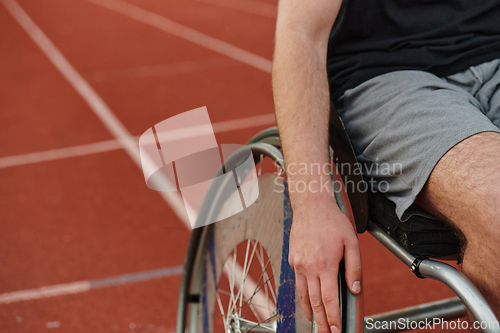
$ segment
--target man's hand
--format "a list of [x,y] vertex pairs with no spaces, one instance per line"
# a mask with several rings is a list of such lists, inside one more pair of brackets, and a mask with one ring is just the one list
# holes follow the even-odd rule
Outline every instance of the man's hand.
[[295,206],[290,241],[289,263],[296,273],[296,288],[303,308],[308,319],[312,321],[312,312],[314,312],[319,332],[324,333],[330,332],[335,333],[341,331],[341,322],[338,293],[338,273],[340,261],[344,258],[346,269],[346,281],[349,288],[355,295],[361,291],[361,264],[358,240],[354,229],[347,217],[340,211],[333,199],[325,197],[321,202],[316,201],[306,208],[303,201],[301,206]]

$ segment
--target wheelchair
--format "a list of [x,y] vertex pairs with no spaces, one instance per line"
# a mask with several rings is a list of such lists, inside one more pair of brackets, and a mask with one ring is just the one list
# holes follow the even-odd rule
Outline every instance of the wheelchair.
[[[258,133],[247,144],[256,164],[258,172],[259,198],[242,212],[213,224],[205,225],[205,221],[216,221],[213,217],[230,208],[224,206],[223,190],[210,188],[210,200],[203,201],[196,225],[204,225],[193,230],[185,261],[178,304],[176,333],[253,332],[317,332],[314,321],[310,324],[302,309],[295,291],[295,275],[288,263],[288,244],[292,220],[292,212],[287,192],[286,176],[277,128],[273,127]],[[455,293],[457,297],[363,318],[363,294],[355,295],[350,292],[344,279],[344,270],[342,261],[339,271],[338,283],[343,332],[393,332],[411,329],[397,325],[386,327],[368,327],[367,322],[419,322],[436,318],[448,320],[464,317],[468,309],[475,320],[484,323],[498,322],[493,312],[477,288],[455,268],[437,259],[458,259],[459,240],[444,222],[416,216],[403,223],[395,216],[393,204],[382,195],[370,195],[369,201],[366,193],[340,185],[349,181],[363,181],[359,173],[342,174],[338,167],[332,178],[336,201],[341,209],[350,219],[358,233],[368,232],[401,261],[419,278],[429,278],[442,282]],[[334,153],[338,162],[356,165],[355,157],[340,119],[333,109],[330,119],[330,154]],[[246,158],[241,151],[236,151],[231,157],[236,164]],[[483,332],[500,332],[498,326],[480,327]]]

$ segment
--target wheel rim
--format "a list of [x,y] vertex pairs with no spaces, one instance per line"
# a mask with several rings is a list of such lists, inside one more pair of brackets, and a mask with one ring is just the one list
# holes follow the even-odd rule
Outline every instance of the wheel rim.
[[205,249],[203,253],[203,277],[200,277],[200,310],[199,325],[200,331],[205,333],[220,332],[269,332],[276,331],[278,294],[282,261],[283,241],[283,195],[272,192],[276,187],[274,175],[265,175],[265,182],[259,176],[261,190],[266,189],[261,193],[257,203],[247,208],[245,214],[216,223],[206,235]]
[[[241,242],[253,249],[256,243],[255,239],[261,240],[260,230],[251,230],[256,223],[247,224],[248,220],[255,219],[256,215],[252,210],[252,206],[246,211],[249,215],[246,222],[237,217],[226,220],[204,228],[197,248],[196,263],[193,262],[193,276],[189,299],[195,300],[185,304],[190,306],[183,313],[189,312],[189,333],[202,332],[206,333],[219,332],[269,332],[273,331],[288,332],[304,332],[311,331],[311,325],[305,316],[297,299],[291,303],[292,307],[284,309],[276,286],[280,286],[279,294],[283,295],[280,283],[281,268],[283,263],[281,259],[283,246],[282,239],[268,239],[257,245],[257,249],[270,250],[268,259],[271,267],[271,272],[267,274],[271,282],[274,278],[273,290],[278,298],[278,306],[281,310],[267,306],[271,310],[270,315],[259,318],[255,316],[254,320],[248,320],[243,308],[240,312],[229,306],[229,302],[224,303],[221,297],[207,295],[207,289],[213,290],[213,295],[217,295],[223,270],[227,270],[232,274],[231,280],[236,274],[236,270],[232,271],[233,267],[226,268],[226,262],[234,262],[233,251]],[[267,221],[259,221],[257,225],[265,223],[265,233],[273,234],[277,232],[283,238],[283,196],[278,201],[271,197],[266,199],[266,207],[276,207],[276,211],[267,211],[260,215],[268,217]],[[259,182],[261,179],[263,157],[270,157],[280,166],[271,169],[279,176],[287,178],[282,172],[283,168],[283,161],[278,149],[265,144],[251,144],[254,156],[259,163],[258,168]],[[214,234],[216,241],[224,247],[216,256],[210,256],[210,249],[214,242]],[[276,303],[268,288],[268,293],[266,297]],[[276,325],[277,319],[276,312],[280,313],[280,322]],[[233,285],[233,297],[239,293]],[[219,324],[214,319],[215,315],[218,311]],[[289,315],[282,316],[283,313],[291,314],[295,317],[291,320]],[[276,224],[268,222],[279,220],[282,222]],[[212,304],[212,309],[207,309],[207,304]],[[283,326],[283,318],[289,318]],[[252,296],[243,298],[242,303],[248,299]],[[252,253],[247,251],[237,253]],[[229,287],[229,277],[226,281]],[[266,174],[262,178],[272,175]],[[243,259],[242,266],[246,265]],[[224,287],[219,287],[222,292]],[[220,328],[214,326],[220,324]]]

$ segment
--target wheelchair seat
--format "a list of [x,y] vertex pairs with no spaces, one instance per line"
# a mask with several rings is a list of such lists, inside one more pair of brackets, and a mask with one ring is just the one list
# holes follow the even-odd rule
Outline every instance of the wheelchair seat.
[[418,215],[414,215],[404,222],[400,221],[395,212],[395,204],[386,197],[383,193],[377,192],[373,193],[368,193],[368,201],[369,205],[370,219],[381,227],[406,250],[413,255],[419,257],[423,256],[432,258],[456,260],[460,261],[459,253],[461,244],[460,239],[452,228],[446,223],[436,218],[432,218]]

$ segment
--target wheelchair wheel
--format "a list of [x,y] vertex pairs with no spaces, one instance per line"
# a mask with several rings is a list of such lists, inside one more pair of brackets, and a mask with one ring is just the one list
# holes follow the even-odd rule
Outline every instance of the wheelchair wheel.
[[[318,332],[307,319],[295,291],[295,275],[288,263],[288,243],[292,219],[291,209],[283,177],[269,172],[259,176],[259,199],[240,213],[211,225],[194,230],[188,253],[182,282],[178,313],[177,333],[260,332]],[[347,319],[353,316],[348,314],[348,310],[354,308],[342,272],[339,276],[339,290],[344,332],[351,332]],[[253,147],[254,155],[260,164],[264,164],[262,152]],[[266,166],[258,165],[259,170],[266,169]],[[270,146],[261,142],[260,145]]]

